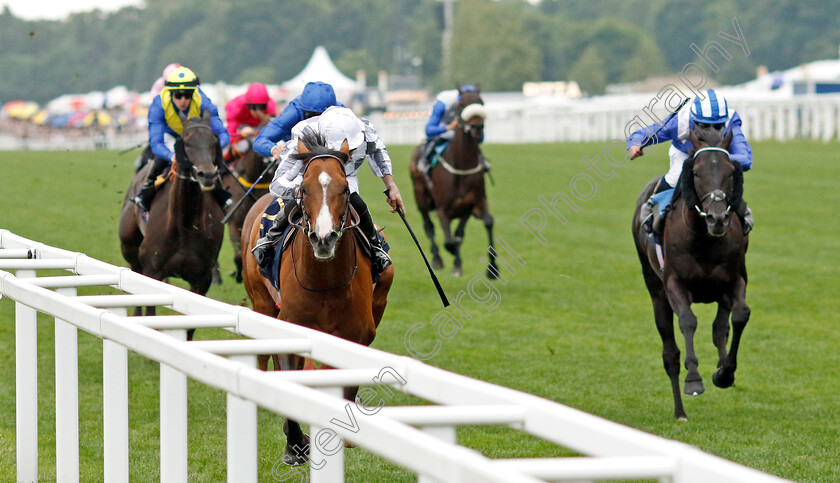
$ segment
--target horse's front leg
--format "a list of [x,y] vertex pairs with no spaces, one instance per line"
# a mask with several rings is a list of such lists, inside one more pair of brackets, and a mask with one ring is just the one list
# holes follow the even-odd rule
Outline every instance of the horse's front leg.
[[459,219],[455,232],[455,236],[453,240],[454,244],[454,257],[452,275],[456,277],[459,277],[463,275],[462,262],[460,251],[465,231],[465,227],[469,218],[468,216]]
[[494,219],[492,215],[487,210],[483,217],[483,221],[487,234],[489,247],[493,249],[488,251],[489,257],[489,263],[486,274],[487,278],[493,280],[497,278],[499,272],[496,260],[496,254],[493,237]]
[[[287,439],[286,440],[285,453],[283,457],[283,463],[292,466],[299,466],[307,463],[309,459],[310,445],[310,440],[308,435],[303,432],[300,424],[296,421],[287,418],[284,422],[283,429]],[[280,370],[298,370],[303,369],[304,359],[293,354],[281,355],[279,359]],[[276,365],[277,359],[274,360]]]
[[453,239],[451,231],[451,219],[445,214],[443,209],[439,207],[437,211],[439,220],[444,236],[444,248],[453,255],[455,255],[457,251],[457,242]]
[[[718,351],[719,359],[715,373],[717,373],[720,367],[723,366],[727,356],[727,345],[729,334],[729,319],[731,312],[731,301],[725,299],[718,302],[718,307],[712,328],[712,334],[713,342]],[[718,382],[715,375],[713,375],[713,383],[718,386]]]
[[662,360],[671,384],[674,403],[675,418],[679,420],[687,420],[687,418],[682,401],[679,384],[680,362],[680,351],[676,343],[673,322],[673,312],[663,291],[657,294],[651,294],[656,326],[663,344]]
[[665,288],[672,310],[678,316],[680,329],[685,339],[685,366],[687,373],[684,383],[684,392],[689,395],[701,395],[704,391],[703,381],[697,369],[698,362],[694,348],[693,341],[697,326],[697,318],[690,308],[691,302],[687,289],[674,277],[669,277],[666,281]]
[[731,387],[734,383],[734,374],[737,367],[737,354],[740,342],[741,336],[750,316],[750,310],[745,301],[745,296],[746,280],[740,278],[736,286],[732,311],[732,320],[733,334],[731,346],[729,352],[721,362],[713,374],[713,383],[717,386],[723,388]]
[[443,263],[439,253],[438,247],[434,240],[435,228],[428,211],[422,210],[421,215],[423,219],[425,233],[430,242],[430,250],[432,257],[432,269],[438,270],[443,268]]

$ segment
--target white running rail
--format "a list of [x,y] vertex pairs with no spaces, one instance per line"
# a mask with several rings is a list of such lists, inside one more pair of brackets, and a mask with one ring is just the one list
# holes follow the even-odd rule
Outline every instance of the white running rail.
[[[310,477],[313,482],[344,482],[343,438],[418,474],[421,482],[522,482],[644,478],[670,482],[774,482],[783,480],[700,451],[692,446],[650,435],[544,399],[435,368],[413,359],[368,348],[198,295],[77,253],[55,248],[0,230],[0,294],[15,302],[17,481],[29,483],[38,479],[37,337],[35,320],[38,312],[55,317],[56,481],[79,482],[79,446],[77,333],[79,329],[103,339],[104,481],[129,482],[128,350],[160,363],[160,478],[162,482],[187,482],[187,377],[227,393],[227,468],[228,482],[257,482],[257,406],[311,425],[312,439]],[[456,443],[456,426],[504,424],[588,456],[568,458],[493,460]],[[362,399],[369,405],[342,400],[341,387],[373,385],[388,393],[393,387],[436,405],[376,408],[377,398]],[[336,367],[333,371],[264,372],[255,369],[255,353],[298,353]],[[185,342],[186,327],[223,327],[252,339]],[[164,305],[183,315],[126,317],[127,306]],[[76,287],[99,286],[118,295],[76,296]],[[68,276],[35,276],[43,269],[67,269]]]

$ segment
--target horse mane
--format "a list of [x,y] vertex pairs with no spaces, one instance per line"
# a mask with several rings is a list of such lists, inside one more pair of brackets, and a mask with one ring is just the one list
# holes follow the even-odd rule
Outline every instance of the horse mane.
[[296,153],[291,155],[292,159],[300,160],[305,162],[319,156],[329,156],[337,158],[344,164],[349,160],[349,155],[340,151],[333,150],[327,146],[323,135],[312,129],[304,129],[301,140],[309,151],[308,153]]

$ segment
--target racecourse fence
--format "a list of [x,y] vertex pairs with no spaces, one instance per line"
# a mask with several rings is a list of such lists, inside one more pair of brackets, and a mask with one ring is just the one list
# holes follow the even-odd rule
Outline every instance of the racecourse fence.
[[[435,368],[414,359],[368,348],[198,295],[78,253],[55,248],[0,230],[0,294],[15,301],[16,466],[18,482],[32,482],[38,479],[37,313],[55,318],[56,482],[79,482],[78,329],[103,339],[103,418],[104,478],[106,482],[129,482],[129,415],[127,354],[129,350],[160,364],[160,481],[187,482],[187,378],[227,392],[227,481],[257,482],[257,406],[311,425],[310,474],[311,482],[344,482],[344,438],[417,474],[420,482],[493,482],[588,481],[604,479],[657,479],[664,482],[775,482],[781,479],[702,452],[688,445],[647,434],[544,399]],[[558,458],[489,459],[478,452],[457,444],[456,428],[460,426],[504,424],[587,456]],[[396,389],[433,403],[427,406],[377,407],[357,400],[355,404],[341,399],[343,386],[375,386],[384,391]],[[330,371],[262,372],[255,368],[256,353],[295,353],[337,367]],[[186,328],[221,327],[250,339],[185,342]],[[152,305],[170,308],[178,315],[128,317],[127,307]],[[43,269],[68,271],[64,276],[38,275]],[[89,287],[100,295],[77,295],[77,287]]]
[[[485,142],[511,144],[526,143],[579,142],[623,140],[627,138],[626,127],[637,115],[646,126],[656,121],[643,111],[655,99],[653,95],[633,95],[572,100],[561,102],[537,98],[517,102],[500,99],[495,102],[492,93],[484,96],[488,115],[485,126]],[[753,141],[774,139],[784,141],[802,138],[826,141],[840,139],[840,96],[832,95],[808,96],[792,98],[770,98],[740,97],[736,94],[727,94],[728,104],[738,112],[743,121],[742,127],[748,140]],[[418,144],[423,139],[428,116],[401,116],[397,113],[382,114],[378,113],[368,117],[386,144]],[[662,102],[654,103],[652,111],[662,120],[667,115]]]

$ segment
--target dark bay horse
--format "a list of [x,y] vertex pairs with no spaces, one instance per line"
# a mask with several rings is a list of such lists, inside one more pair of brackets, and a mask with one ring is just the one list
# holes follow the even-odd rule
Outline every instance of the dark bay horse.
[[[280,271],[280,295],[260,273],[254,257],[249,255],[244,258],[243,283],[256,311],[367,346],[373,341],[387,303],[387,295],[394,278],[393,265],[387,268],[378,282],[374,284],[371,273],[371,264],[354,232],[349,198],[350,192],[343,165],[350,158],[346,140],[340,151],[331,151],[318,136],[306,136],[298,145],[298,157],[305,165],[302,183],[300,204],[303,217],[291,246],[282,256]],[[308,440],[297,422],[288,419],[283,426],[287,439],[284,461],[287,465],[305,464],[309,456],[293,448],[307,448]],[[248,212],[243,231],[243,253],[249,253],[259,236],[260,218],[273,197],[265,194]],[[302,369],[304,362],[302,358],[295,356],[280,357],[281,369]],[[344,396],[354,401],[358,388],[345,388]],[[264,371],[267,366],[267,356],[260,357],[260,366]]]
[[[690,139],[695,150],[684,165],[663,232],[663,248],[664,267],[661,267],[653,245],[641,226],[638,212],[658,183],[658,177],[648,184],[638,199],[632,225],[634,238],[646,285],[652,300],[656,325],[663,343],[663,362],[671,383],[677,419],[687,420],[679,389],[680,352],[675,339],[673,316],[676,312],[685,341],[685,366],[687,370],[684,393],[697,396],[704,392],[693,341],[698,322],[691,308],[691,303],[716,303],[718,308],[712,327],[713,341],[718,350],[719,360],[711,380],[718,387],[725,388],[733,385],[740,339],[751,313],[745,301],[747,279],[745,261],[748,239],[737,216],[733,216],[743,194],[743,177],[739,163],[731,161],[727,151],[731,138],[731,133],[721,140],[719,134],[713,131],[693,131]],[[730,313],[733,333],[730,349],[727,354]]]
[[[262,179],[258,180],[259,176],[274,163],[268,158],[261,156],[252,148],[252,144],[259,132],[268,122],[268,120],[259,125],[254,133],[244,137],[237,143],[239,156],[231,164],[222,177],[222,185],[230,194],[235,207],[238,201],[244,197],[244,199],[227,221],[229,238],[232,244],[236,269],[233,275],[237,283],[242,283],[242,253],[241,249],[242,227],[250,207],[262,196],[268,192],[268,188],[274,174],[276,164],[265,172]],[[252,190],[246,196],[248,189]]]
[[[137,173],[131,183],[124,201],[119,226],[119,235],[122,253],[132,270],[158,280],[173,276],[188,281],[191,291],[204,295],[210,287],[213,270],[222,242],[225,227],[221,224],[222,210],[211,194],[214,184],[219,182],[218,167],[221,157],[218,141],[210,126],[209,112],[204,117],[181,118],[184,127],[182,138],[176,142],[176,161],[169,175],[169,179],[160,189],[151,203],[148,220],[144,220],[138,208],[130,199],[143,183],[152,163]],[[156,308],[149,307],[146,314],[153,315]],[[141,315],[139,306],[134,315]],[[190,339],[193,331],[188,331]]]
[[[454,257],[452,274],[459,277],[463,274],[460,250],[467,222],[470,216],[482,219],[488,235],[489,245],[493,248],[493,217],[489,211],[486,197],[484,176],[485,168],[482,159],[479,145],[483,138],[484,120],[486,115],[479,90],[465,92],[461,91],[457,114],[458,123],[452,141],[441,154],[439,162],[430,170],[427,177],[417,169],[423,149],[422,143],[413,153],[410,168],[416,201],[424,223],[424,230],[431,243],[432,265],[436,270],[444,267],[434,236],[434,225],[428,213],[437,209],[438,218],[444,234],[444,246]],[[489,252],[491,266],[496,270],[495,249]],[[453,219],[459,219],[453,236],[450,225]],[[489,267],[486,276],[492,279],[497,278]]]

